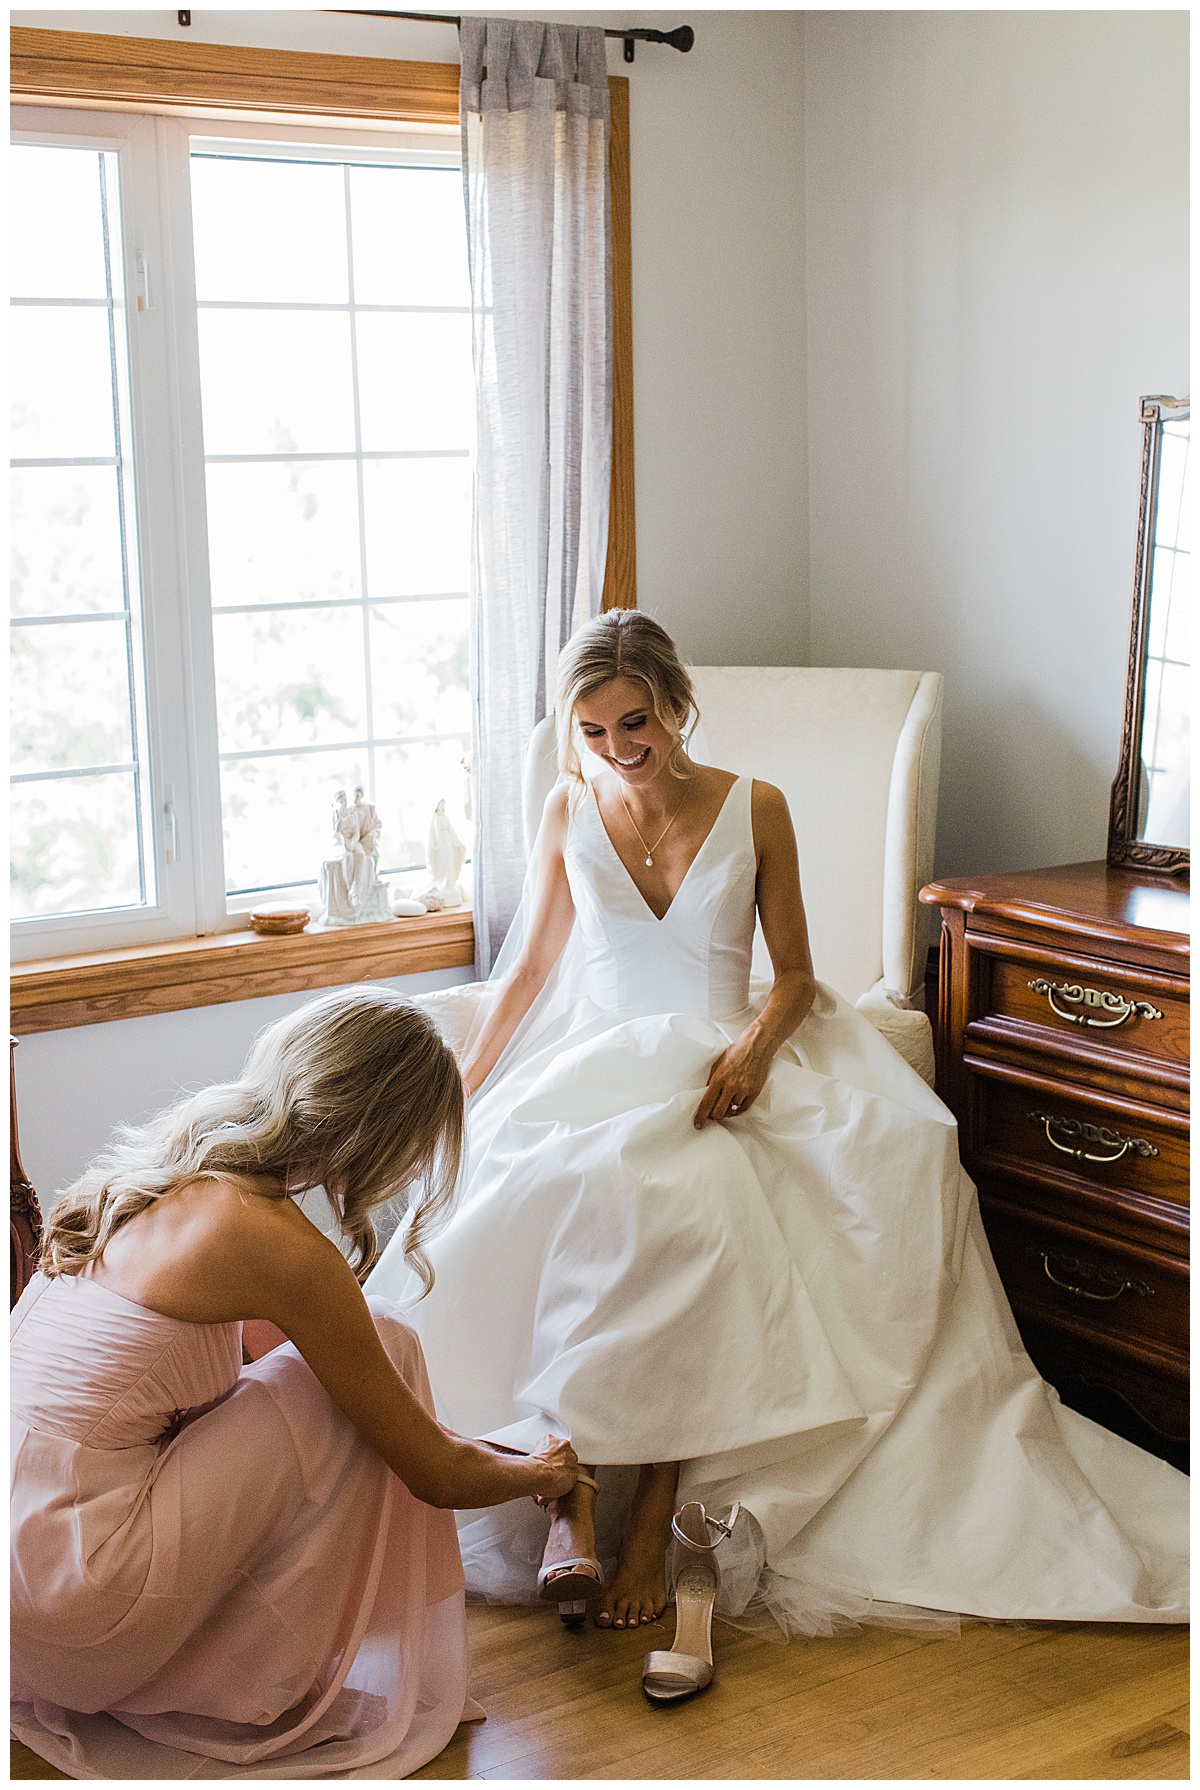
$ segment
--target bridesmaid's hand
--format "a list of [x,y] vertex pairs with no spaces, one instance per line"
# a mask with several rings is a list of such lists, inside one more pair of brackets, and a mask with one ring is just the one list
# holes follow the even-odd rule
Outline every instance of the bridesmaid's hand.
[[531,1493],[538,1504],[544,1506],[571,1491],[576,1483],[579,1467],[578,1458],[570,1442],[563,1438],[550,1435],[544,1437],[530,1457],[530,1466],[536,1468],[536,1481]]
[[719,1121],[744,1115],[762,1091],[768,1076],[774,1051],[767,1047],[761,1036],[749,1031],[729,1046],[712,1065],[704,1095],[694,1117],[695,1127],[700,1129],[711,1120]]

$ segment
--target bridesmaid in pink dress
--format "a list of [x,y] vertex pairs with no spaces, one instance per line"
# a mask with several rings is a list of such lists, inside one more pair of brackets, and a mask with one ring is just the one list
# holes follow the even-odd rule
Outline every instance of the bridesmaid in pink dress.
[[[191,1096],[118,1144],[63,1195],[48,1221],[41,1267],[12,1314],[12,1686],[14,1733],[69,1776],[105,1778],[402,1777],[430,1760],[477,1709],[469,1699],[463,1583],[452,1511],[530,1495],[549,1500],[574,1486],[577,1463],[568,1443],[548,1437],[533,1457],[506,1456],[437,1424],[417,1336],[385,1300],[364,1298],[358,1282],[377,1254],[370,1209],[416,1183],[425,1191],[409,1202],[406,1247],[417,1272],[429,1278],[420,1244],[448,1204],[458,1170],[464,1096],[454,1060],[426,1018],[389,990],[365,986],[314,1001],[261,1036],[238,1082]],[[323,1185],[356,1267],[287,1196]],[[266,1320],[291,1340],[243,1368],[241,1321]]]

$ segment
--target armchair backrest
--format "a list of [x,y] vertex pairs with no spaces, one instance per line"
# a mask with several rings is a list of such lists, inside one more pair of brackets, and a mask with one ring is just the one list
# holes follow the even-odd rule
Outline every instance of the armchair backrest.
[[[941,745],[942,675],[907,671],[789,667],[695,667],[692,672],[702,719],[690,747],[695,758],[774,783],[787,797],[798,839],[802,882],[817,975],[853,1002],[878,983],[903,999],[920,992],[931,916],[917,903],[918,890],[931,879]],[[531,842],[557,772],[552,716],[535,730],[527,756],[523,796],[526,836]],[[756,940],[756,968],[769,971],[761,937]]]

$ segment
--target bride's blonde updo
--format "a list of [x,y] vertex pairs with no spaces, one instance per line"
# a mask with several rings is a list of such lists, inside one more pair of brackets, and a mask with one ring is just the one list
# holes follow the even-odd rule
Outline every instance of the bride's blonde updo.
[[684,780],[693,773],[685,755],[685,741],[699,717],[691,678],[667,632],[649,616],[637,610],[613,609],[584,624],[569,640],[559,656],[556,725],[559,769],[582,788],[583,780],[575,723],[577,704],[617,677],[639,682],[646,686],[656,718],[676,739],[667,763],[671,774]]
[[404,1252],[428,1291],[434,1277],[421,1246],[450,1204],[458,1176],[463,1137],[463,1087],[454,1056],[428,1017],[394,990],[375,985],[345,989],[318,997],[266,1029],[253,1045],[239,1079],[186,1096],[142,1127],[119,1127],[114,1145],[62,1194],[48,1217],[39,1265],[48,1276],[75,1274],[100,1256],[114,1232],[158,1199],[192,1182],[217,1179],[243,1186],[247,1194],[279,1198],[323,1186],[361,1281],[378,1255],[371,1210],[396,1197],[406,1196],[408,1213]]

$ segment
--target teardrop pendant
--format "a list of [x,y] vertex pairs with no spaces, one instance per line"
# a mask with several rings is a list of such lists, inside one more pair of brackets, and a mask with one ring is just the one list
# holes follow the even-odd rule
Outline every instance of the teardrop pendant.
[[652,858],[648,855],[645,861],[647,867],[652,867],[653,862]]

